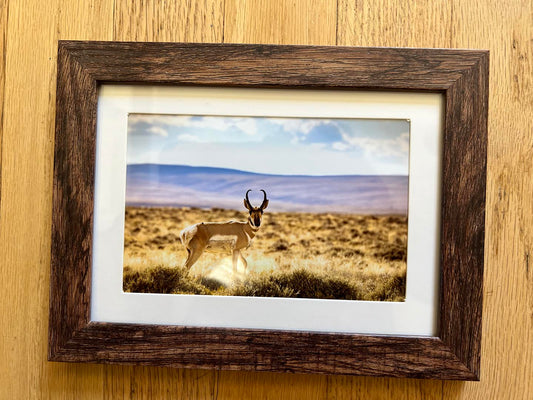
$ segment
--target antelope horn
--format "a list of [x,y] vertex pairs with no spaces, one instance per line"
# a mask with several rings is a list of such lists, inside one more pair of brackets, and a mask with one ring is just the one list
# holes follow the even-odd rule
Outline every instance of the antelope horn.
[[249,200],[248,194],[251,190],[250,188],[246,193],[245,197],[246,201],[250,208],[253,208]]
[[266,194],[265,190],[261,189],[262,193],[263,191],[264,197],[263,201],[260,207],[260,209],[263,209],[268,203],[267,195]]

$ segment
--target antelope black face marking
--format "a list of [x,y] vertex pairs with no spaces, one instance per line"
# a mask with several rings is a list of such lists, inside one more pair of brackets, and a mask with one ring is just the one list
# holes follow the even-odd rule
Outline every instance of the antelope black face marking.
[[253,207],[249,200],[248,195],[251,190],[247,190],[244,202],[245,207],[249,210],[249,221],[251,226],[255,228],[259,228],[260,227],[264,209],[266,209],[269,201],[266,196],[266,192],[262,189],[260,190],[264,193],[264,198],[262,204],[258,207]]

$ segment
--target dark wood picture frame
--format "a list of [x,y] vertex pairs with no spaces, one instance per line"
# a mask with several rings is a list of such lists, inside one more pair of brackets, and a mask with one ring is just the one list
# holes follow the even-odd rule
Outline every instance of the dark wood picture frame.
[[[371,48],[211,44],[90,42],[60,41],[58,50],[57,103],[54,174],[49,341],[49,360],[69,362],[127,363],[178,367],[335,374],[469,380],[479,380],[484,246],[488,85],[488,51],[428,49]],[[437,92],[445,96],[442,167],[439,334],[435,337],[393,336],[171,326],[92,322],[90,318],[93,209],[98,88],[102,83],[124,83],[242,87]]]

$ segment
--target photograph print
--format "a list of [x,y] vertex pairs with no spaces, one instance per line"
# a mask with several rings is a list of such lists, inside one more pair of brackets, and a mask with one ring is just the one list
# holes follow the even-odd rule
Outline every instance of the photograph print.
[[245,296],[380,301],[404,301],[406,292],[409,147],[409,120],[362,119],[295,118],[189,115],[129,114],[128,119],[125,228],[124,241],[123,289],[127,292],[227,296]]

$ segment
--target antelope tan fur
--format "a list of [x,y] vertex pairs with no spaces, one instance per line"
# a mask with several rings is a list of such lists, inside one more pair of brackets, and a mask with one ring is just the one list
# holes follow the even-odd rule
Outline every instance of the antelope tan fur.
[[219,222],[203,222],[192,225],[186,228],[180,232],[180,239],[187,251],[188,255],[184,265],[188,270],[195,264],[204,251],[213,252],[220,252],[232,254],[233,273],[237,271],[238,260],[240,259],[244,267],[245,273],[247,268],[247,261],[242,255],[241,251],[249,247],[261,224],[263,213],[267,207],[269,202],[266,192],[262,189],[264,196],[262,204],[258,207],[253,207],[250,202],[248,196],[250,189],[246,193],[244,200],[244,205],[249,212],[249,216],[246,222],[237,221]]

